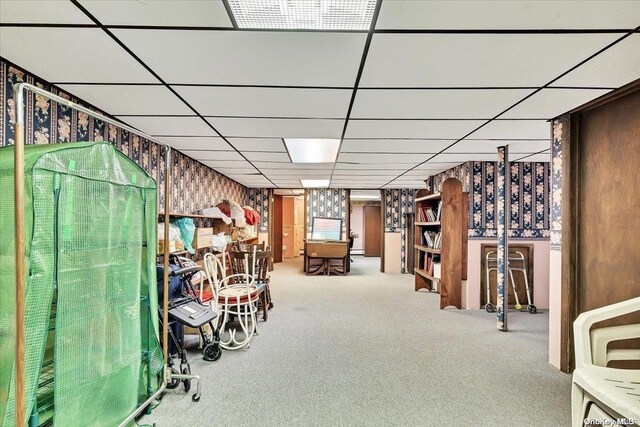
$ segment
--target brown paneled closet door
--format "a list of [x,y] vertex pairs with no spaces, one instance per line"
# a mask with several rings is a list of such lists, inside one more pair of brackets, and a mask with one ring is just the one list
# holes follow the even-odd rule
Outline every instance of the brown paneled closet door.
[[379,257],[381,254],[381,231],[382,223],[380,206],[364,206],[363,214],[364,216],[364,231],[363,235],[364,245],[364,256],[369,257]]
[[273,224],[274,232],[273,249],[273,262],[275,263],[282,262],[283,258],[283,199],[281,195],[274,195],[273,212]]

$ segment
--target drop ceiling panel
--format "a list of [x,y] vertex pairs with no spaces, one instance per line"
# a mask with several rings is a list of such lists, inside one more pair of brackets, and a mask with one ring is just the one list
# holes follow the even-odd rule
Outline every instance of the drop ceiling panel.
[[80,0],[81,4],[102,23],[108,25],[146,25],[169,26],[195,26],[218,27],[232,27],[231,21],[221,0],[196,1],[192,0],[146,0],[142,1],[104,0]]
[[542,141],[534,141],[518,140],[508,141],[476,140],[463,140],[446,150],[446,153],[494,153],[497,157],[497,148],[500,146],[508,145],[510,153],[527,153],[538,152],[549,148],[550,144],[550,140]]
[[543,153],[535,154],[528,156],[517,156],[519,157],[511,156],[514,160],[512,161],[529,162],[550,162],[551,158],[550,154],[548,151],[547,153]]
[[307,170],[289,171],[285,170],[281,171],[277,171],[270,169],[257,166],[265,175],[275,179],[298,179],[299,177],[310,178],[317,176],[320,178],[330,176],[331,172],[330,170]]
[[50,82],[135,82],[158,83],[155,78],[99,28],[27,28],[1,27],[0,32],[0,55]]
[[215,132],[201,119],[197,117],[154,117],[132,116],[128,116],[120,119],[126,123],[151,135],[174,136],[216,136]]
[[[578,86],[600,86],[618,88],[636,79],[640,78],[640,56],[638,53],[640,50],[640,34],[633,34],[589,61],[560,79],[553,85]],[[639,6],[640,2],[636,2]]]
[[115,34],[166,81],[172,83],[256,84],[267,85],[308,85],[353,86],[359,65],[366,35],[357,33],[279,32],[253,31],[218,31],[114,30]]
[[475,90],[467,89],[465,90],[358,90],[351,116],[353,118],[416,118],[439,119],[490,119],[532,92],[534,90]]
[[186,154],[193,158],[202,162],[205,161],[244,161],[243,157],[239,153],[235,151],[187,151]]
[[237,137],[296,138],[340,138],[344,124],[344,120],[318,120],[296,119],[262,119],[228,118],[207,118],[207,120],[217,128],[223,135]]
[[193,115],[194,113],[168,89],[163,86],[100,85],[66,85],[62,84],[61,88],[112,115]]
[[471,135],[474,139],[539,139],[550,138],[550,123],[544,120],[498,120],[491,122]]
[[217,159],[215,160],[205,160],[201,162],[215,169],[221,169],[221,170],[226,168],[231,169],[239,169],[243,170],[243,173],[248,174],[246,173],[252,174],[256,172],[256,169],[248,162],[244,160],[226,161]]
[[281,152],[286,152],[286,150],[282,139],[278,138],[227,138],[231,145],[241,151],[258,151]]
[[427,172],[438,171],[436,173],[452,168],[459,165],[464,162],[456,162],[436,161],[432,160],[427,162],[416,167],[416,170],[421,170]]
[[360,86],[397,86],[401,87],[432,86],[458,87],[499,86],[542,86],[617,38],[619,34],[408,34],[376,34],[373,38]]
[[222,138],[215,136],[209,137],[158,137],[159,140],[179,150],[193,149],[198,150],[231,150],[232,148]]
[[543,89],[504,114],[500,118],[533,118],[552,119],[610,91],[608,90],[568,89]]
[[372,154],[364,153],[340,153],[337,160],[341,163],[370,164],[391,163],[413,165],[417,162],[423,161],[430,157],[430,154],[418,155],[414,154],[398,153]]
[[440,154],[433,158],[433,162],[456,162],[459,164],[469,161],[497,161],[497,152],[495,153],[477,153],[473,154],[459,153],[446,153]]
[[354,121],[350,120],[347,128],[346,137],[351,138],[435,138],[439,139],[460,138],[483,123],[483,121],[459,121],[454,120],[448,121],[428,121],[406,120]]
[[401,172],[394,170],[376,169],[377,165],[372,165],[372,168],[368,169],[346,170],[340,169],[336,169],[333,175],[334,177],[363,176],[396,176]]
[[251,161],[261,161],[265,162],[269,161],[271,162],[290,163],[289,157],[287,153],[271,152],[249,152],[245,151],[243,154]]
[[259,167],[273,170],[284,171],[309,170],[327,170],[331,171],[333,168],[333,163],[292,163],[275,165],[271,163],[265,162],[255,161],[254,164]]
[[336,163],[336,171],[341,170],[364,170],[368,169],[385,170],[391,170],[398,171],[398,174],[408,169],[419,162],[415,161],[413,165],[403,163],[399,164],[395,163],[384,163],[372,165],[373,164],[356,164],[346,163],[348,164],[340,163]]
[[384,139],[380,140],[376,139],[344,139],[342,144],[341,153],[352,152],[373,152],[377,153],[388,152],[415,153],[437,153],[454,142],[454,140],[445,141],[439,140],[402,140]]
[[617,1],[613,4],[609,1],[572,1],[552,2],[530,1],[447,1],[383,0],[376,27],[378,29],[491,29],[566,29],[635,28],[640,20],[640,3],[636,1]]
[[260,174],[253,168],[243,168],[223,167],[213,166],[209,165],[209,162],[202,162],[205,164],[213,168],[220,173],[225,174],[223,175],[230,176],[249,175]]
[[65,2],[46,0],[2,0],[0,3],[0,23],[48,23],[71,24],[94,24],[89,18],[70,2]]
[[350,100],[352,90],[329,90],[278,88],[232,87],[175,86],[174,88],[201,114],[207,116],[286,117],[337,118],[345,117]]

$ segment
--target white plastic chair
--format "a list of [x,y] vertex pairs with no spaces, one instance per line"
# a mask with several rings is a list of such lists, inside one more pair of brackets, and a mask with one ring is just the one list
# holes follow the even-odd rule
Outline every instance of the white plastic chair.
[[[219,330],[221,338],[220,345],[225,350],[237,350],[249,345],[251,339],[256,331],[256,324],[257,302],[259,297],[260,289],[255,285],[253,275],[244,273],[225,276],[227,270],[225,256],[222,262],[213,254],[209,253],[204,256],[205,271],[207,275],[213,297],[210,302],[213,309],[221,315],[217,319],[216,326]],[[240,325],[244,338],[239,338],[236,329],[227,329],[230,315],[235,315]],[[244,271],[249,272],[248,259],[244,259],[247,265]],[[225,338],[227,331],[229,335],[228,339]]]
[[[609,342],[636,338],[640,338],[640,324],[636,324],[599,328],[591,331],[591,327],[598,322],[635,312],[640,310],[640,297],[625,301],[583,313],[574,321],[575,356],[576,368],[573,374],[572,397],[572,427],[583,427],[585,419],[595,413],[601,415],[605,413],[612,419],[620,418],[633,419],[636,423],[640,423],[640,369],[620,369],[607,367],[608,362],[615,360],[640,360],[640,350],[633,349],[627,350],[607,349]],[[594,404],[598,408],[591,408]]]

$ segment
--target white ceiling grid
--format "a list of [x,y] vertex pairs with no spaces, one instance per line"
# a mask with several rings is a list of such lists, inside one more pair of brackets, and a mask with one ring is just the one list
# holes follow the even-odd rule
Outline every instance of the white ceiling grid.
[[[368,31],[251,30],[235,28],[222,0],[98,0],[58,1],[0,0],[0,56],[26,69],[249,187],[300,188],[300,179],[331,179],[331,187],[363,188],[423,187],[425,177],[470,160],[495,160],[497,146],[508,144],[512,160],[549,161],[550,119],[640,77],[640,1],[485,1],[379,0],[379,12],[373,28]],[[336,163],[292,164],[282,138],[340,138],[344,135]]]

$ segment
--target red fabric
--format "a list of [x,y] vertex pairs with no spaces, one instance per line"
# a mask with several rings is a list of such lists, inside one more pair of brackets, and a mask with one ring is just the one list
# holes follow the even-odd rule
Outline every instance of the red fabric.
[[257,224],[258,223],[260,219],[260,215],[255,210],[245,207],[244,208],[245,220],[247,224],[252,226]]
[[225,203],[219,203],[217,206],[225,216],[230,217],[231,217],[231,209],[229,205]]

